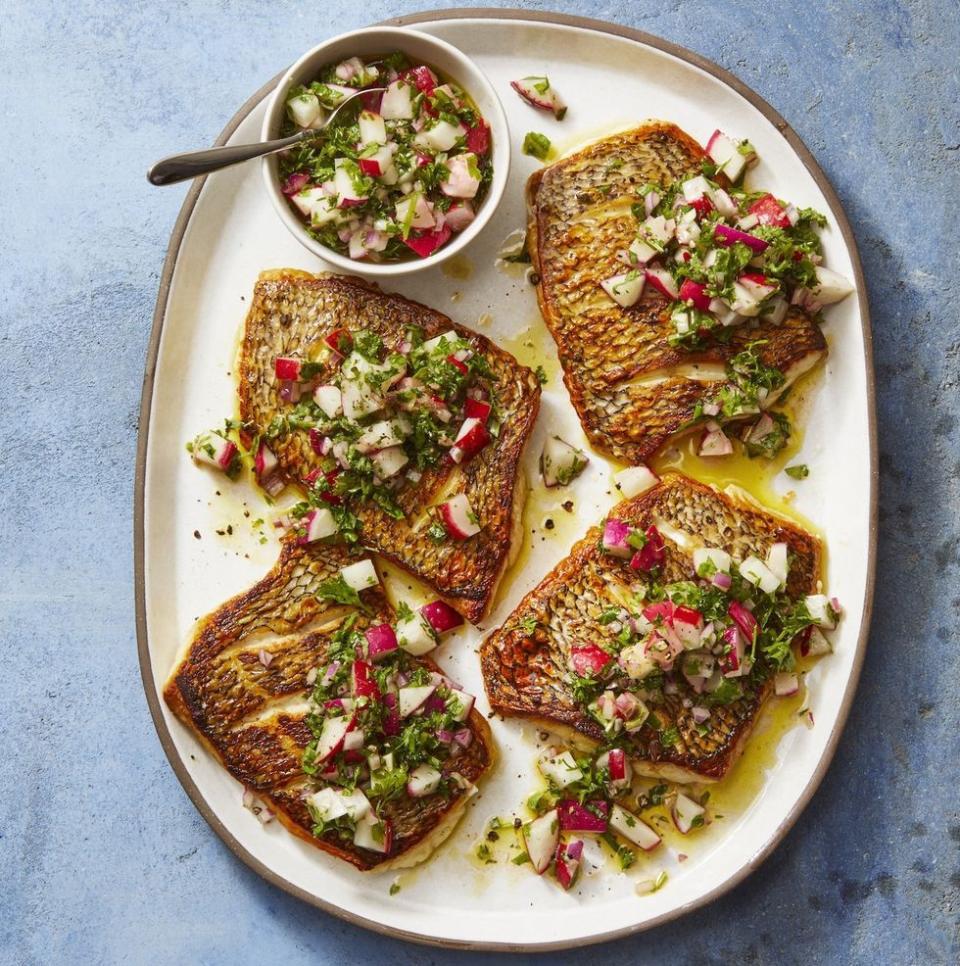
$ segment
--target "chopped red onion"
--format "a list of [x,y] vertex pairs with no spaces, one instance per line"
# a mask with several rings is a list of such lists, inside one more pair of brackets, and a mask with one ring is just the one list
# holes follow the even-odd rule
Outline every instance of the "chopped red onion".
[[732,579],[730,575],[722,572],[717,572],[710,577],[713,585],[723,590],[729,590],[732,585]]
[[703,723],[711,717],[711,713],[709,709],[699,706],[694,706],[691,710],[691,714],[694,720],[698,724]]

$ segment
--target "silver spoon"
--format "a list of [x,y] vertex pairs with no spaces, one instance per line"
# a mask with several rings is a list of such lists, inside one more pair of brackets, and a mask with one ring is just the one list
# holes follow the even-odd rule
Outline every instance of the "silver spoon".
[[287,138],[250,144],[224,146],[173,155],[159,161],[148,170],[147,177],[152,184],[159,186],[176,183],[203,175],[255,158],[278,152],[318,136],[332,124],[342,110],[359,96],[386,90],[382,87],[359,90],[344,99],[329,115],[320,128],[305,129]]

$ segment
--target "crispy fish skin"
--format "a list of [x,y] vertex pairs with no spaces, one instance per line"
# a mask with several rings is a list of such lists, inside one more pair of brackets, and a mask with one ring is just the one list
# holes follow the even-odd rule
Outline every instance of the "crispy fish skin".
[[[535,374],[485,338],[425,306],[383,291],[359,278],[328,274],[315,276],[293,270],[263,272],[255,287],[241,350],[239,393],[241,419],[263,430],[287,407],[279,398],[279,385],[273,375],[275,357],[282,355],[304,356],[336,328],[367,329],[379,334],[388,348],[396,349],[403,341],[405,328],[419,325],[428,339],[454,329],[488,361],[494,374],[494,388],[503,417],[500,436],[464,466],[439,466],[425,473],[420,482],[401,491],[399,502],[408,518],[397,521],[373,505],[354,508],[360,520],[362,544],[435,587],[441,596],[468,619],[476,624],[489,609],[501,578],[517,548],[515,529],[523,492],[521,456],[539,410],[540,386]],[[482,526],[481,532],[467,541],[435,543],[422,530],[427,507],[446,493],[465,492]],[[304,431],[295,431],[270,443],[289,482],[299,482],[322,463]]]
[[[817,323],[793,308],[781,326],[738,327],[727,344],[717,342],[697,351],[670,347],[670,301],[647,285],[639,302],[627,310],[615,304],[600,288],[600,282],[625,270],[617,255],[635,239],[637,222],[630,205],[640,200],[638,190],[647,183],[666,185],[682,177],[698,174],[706,156],[695,140],[671,123],[651,122],[635,129],[608,137],[533,173],[527,184],[528,228],[527,245],[538,280],[537,295],[541,313],[556,342],[565,383],[589,439],[598,448],[618,460],[634,463],[648,460],[669,438],[687,430],[696,404],[712,392],[716,383],[669,372],[678,365],[693,363],[723,363],[757,337],[768,340],[758,351],[763,362],[784,371],[788,384],[826,355],[826,343]],[[638,377],[665,370],[665,379],[653,388],[633,384]]]
[[[427,858],[453,828],[481,778],[493,764],[494,748],[487,722],[475,709],[466,723],[475,737],[467,750],[441,767],[445,773],[457,772],[464,780],[448,800],[439,796],[388,802],[379,814],[394,823],[392,850],[384,855],[354,846],[329,833],[319,838],[312,835],[313,822],[300,795],[310,784],[302,769],[302,755],[312,736],[305,720],[311,688],[305,682],[309,671],[323,662],[331,637],[349,615],[357,613],[356,629],[394,619],[393,611],[379,586],[362,592],[366,613],[344,606],[327,604],[316,596],[319,583],[332,577],[353,558],[341,546],[297,545],[287,540],[273,569],[255,586],[225,603],[199,622],[183,659],[175,668],[163,692],[169,707],[238,781],[265,800],[289,832],[362,870],[402,867]],[[273,656],[266,667],[259,657],[261,650]],[[420,659],[430,670],[438,670],[432,662]]]
[[[525,597],[502,627],[486,638],[481,648],[481,663],[486,690],[493,709],[503,715],[535,718],[545,727],[587,745],[603,741],[603,728],[579,707],[567,682],[571,647],[609,638],[609,630],[599,623],[601,615],[612,606],[619,606],[618,594],[641,582],[643,575],[630,569],[627,562],[600,551],[601,527],[593,527],[543,582]],[[692,551],[699,546],[721,547],[738,560],[752,553],[763,558],[772,543],[784,540],[794,556],[786,591],[793,597],[815,592],[820,570],[820,542],[799,527],[744,500],[679,475],[669,474],[654,488],[617,506],[610,514],[640,529],[656,523],[666,539],[665,583],[694,578]],[[702,736],[682,699],[695,696],[681,675],[677,675],[678,692],[653,708],[663,730],[675,726],[681,738],[672,748],[661,748],[657,732],[647,724],[626,747],[640,773],[681,781],[714,781],[723,777],[735,762],[771,689],[770,680],[746,692],[740,701],[712,709],[708,732]],[[524,629],[535,622],[533,634]]]

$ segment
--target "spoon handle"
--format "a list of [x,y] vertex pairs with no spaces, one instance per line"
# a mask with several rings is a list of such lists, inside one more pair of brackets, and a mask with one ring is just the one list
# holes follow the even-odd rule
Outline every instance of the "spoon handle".
[[299,132],[287,138],[250,144],[232,145],[177,154],[160,160],[149,169],[147,177],[152,184],[160,186],[188,180],[242,162],[282,150],[307,137],[315,136],[316,132],[311,130]]

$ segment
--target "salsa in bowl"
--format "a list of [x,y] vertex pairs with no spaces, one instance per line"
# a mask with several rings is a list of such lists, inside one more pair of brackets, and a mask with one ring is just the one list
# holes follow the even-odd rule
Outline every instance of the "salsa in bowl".
[[487,221],[502,194],[509,166],[509,141],[503,111],[489,83],[467,57],[443,41],[400,28],[373,28],[348,34],[315,48],[288,71],[272,96],[264,123],[264,140],[322,126],[335,109],[349,100],[324,132],[264,161],[266,184],[283,222],[309,250],[340,267],[370,275],[402,274],[434,265],[462,249]]

